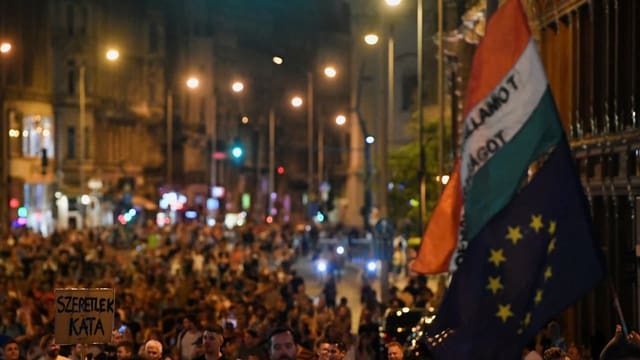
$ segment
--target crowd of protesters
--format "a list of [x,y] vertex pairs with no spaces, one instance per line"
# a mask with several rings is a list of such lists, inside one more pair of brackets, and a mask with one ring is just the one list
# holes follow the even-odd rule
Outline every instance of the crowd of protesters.
[[[398,359],[403,349],[398,342],[387,349],[381,346],[379,327],[385,307],[436,305],[439,300],[428,288],[425,277],[407,274],[407,286],[400,289],[392,287],[387,304],[380,304],[380,296],[366,280],[362,279],[360,314],[354,313],[343,294],[338,293],[334,278],[329,276],[320,297],[313,299],[307,292],[304,279],[296,272],[295,261],[315,245],[307,232],[295,232],[287,227],[269,227],[247,226],[235,231],[226,231],[222,228],[183,224],[160,228],[150,223],[126,231],[121,227],[56,232],[47,237],[22,229],[0,239],[0,348],[4,348],[3,358],[9,360],[61,360],[61,356],[74,360],[126,360],[140,358],[151,360],[267,359],[274,355],[269,352],[269,333],[277,326],[285,326],[296,334],[297,358],[340,359]],[[116,295],[115,325],[109,344],[59,346],[54,340],[54,292],[55,288],[114,288]],[[394,261],[394,277],[401,273],[398,261]],[[568,351],[564,343],[548,343]],[[538,340],[538,352],[544,353]]]
[[[315,354],[318,339],[327,337],[339,340],[351,349],[353,359],[381,359],[387,356],[379,344],[378,325],[383,312],[379,297],[369,284],[363,284],[362,314],[354,314],[345,298],[336,292],[335,279],[329,277],[322,296],[314,299],[307,294],[304,279],[298,275],[293,265],[298,255],[312,246],[305,232],[297,233],[286,227],[247,227],[231,232],[221,228],[182,224],[161,228],[150,223],[125,232],[121,227],[56,232],[47,237],[22,229],[0,240],[0,335],[16,341],[22,359],[47,359],[47,344],[42,342],[54,331],[54,288],[115,288],[116,294],[115,326],[111,344],[89,346],[87,353],[91,357],[117,358],[120,352],[142,355],[161,344],[163,359],[191,360],[203,355],[203,331],[218,325],[221,329],[223,359],[267,358],[265,343],[269,330],[278,324],[287,325],[297,333],[299,346]],[[63,346],[59,352],[66,356],[79,358],[75,346]],[[425,282],[419,282],[425,291],[413,291],[417,298],[426,292]],[[395,301],[407,302],[392,296]]]

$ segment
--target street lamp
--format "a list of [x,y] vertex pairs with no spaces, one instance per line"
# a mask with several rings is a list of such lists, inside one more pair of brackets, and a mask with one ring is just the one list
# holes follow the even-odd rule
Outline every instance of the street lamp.
[[105,55],[107,60],[112,61],[116,61],[119,57],[120,55],[118,50],[116,49],[108,49]]
[[302,98],[298,96],[294,96],[291,100],[291,105],[294,107],[298,108],[302,106],[303,102]]
[[234,81],[232,85],[232,91],[236,93],[239,93],[243,91],[244,89],[244,84],[240,81]]
[[364,36],[364,40],[367,45],[375,45],[377,44],[379,40],[379,36],[378,35],[373,33],[369,33]]
[[0,188],[0,233],[4,233],[8,230],[9,224],[9,188],[8,184],[9,176],[9,137],[8,121],[4,119],[4,105],[5,83],[5,58],[9,56],[13,45],[10,42],[4,41],[0,43],[0,120],[0,167],[1,171]]
[[332,66],[326,66],[324,70],[324,74],[329,78],[334,78],[337,74],[337,73],[336,69]]
[[187,87],[191,89],[195,89],[199,87],[199,80],[198,78],[194,76],[190,76],[186,81],[186,83]]
[[5,54],[9,53],[11,51],[12,47],[11,43],[5,41],[5,42],[0,43],[0,53]]
[[344,125],[346,123],[346,119],[345,115],[339,114],[341,115],[337,115],[335,119],[336,124],[340,126]]

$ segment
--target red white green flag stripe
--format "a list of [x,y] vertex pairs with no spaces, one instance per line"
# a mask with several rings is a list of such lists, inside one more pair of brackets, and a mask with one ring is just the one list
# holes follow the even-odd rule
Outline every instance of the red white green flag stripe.
[[560,141],[563,135],[543,66],[519,1],[507,1],[489,21],[485,37],[475,52],[465,106],[465,119],[462,143],[460,174],[463,205],[461,231],[452,265],[456,264],[467,245],[468,241],[478,234],[482,227],[511,200],[525,178],[530,164]]

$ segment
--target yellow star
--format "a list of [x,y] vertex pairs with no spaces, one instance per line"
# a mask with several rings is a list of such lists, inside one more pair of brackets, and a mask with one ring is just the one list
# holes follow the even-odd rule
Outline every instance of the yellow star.
[[528,326],[530,324],[531,320],[531,314],[529,311],[525,316],[523,322],[524,326]]
[[517,244],[518,240],[522,239],[522,235],[519,226],[514,227],[508,226],[508,233],[505,238],[511,240],[515,246]]
[[489,276],[489,282],[486,288],[490,290],[494,295],[501,289],[503,289],[503,285],[501,283],[501,278],[500,276],[494,277]]
[[504,305],[500,305],[501,304],[498,305],[499,309],[495,316],[499,317],[505,324],[508,319],[509,318],[513,316],[513,314],[511,310],[511,306],[510,304]]
[[544,227],[542,219],[542,215],[533,215],[532,214],[531,219],[530,227],[534,229],[537,234],[540,230],[540,229]]
[[548,250],[547,248],[548,253],[551,253],[555,248],[556,238],[552,238],[548,245]]
[[538,289],[536,292],[536,294],[534,300],[535,304],[539,304],[540,303],[542,299],[543,291],[542,289]]
[[553,236],[555,234],[556,228],[556,221],[551,220],[549,223],[549,227],[548,230],[549,234]]
[[552,271],[551,266],[548,266],[545,271],[544,275],[545,281],[546,281],[552,277]]
[[490,249],[491,254],[488,261],[492,263],[497,267],[499,267],[501,262],[505,262],[506,260],[503,253],[503,249],[496,250]]

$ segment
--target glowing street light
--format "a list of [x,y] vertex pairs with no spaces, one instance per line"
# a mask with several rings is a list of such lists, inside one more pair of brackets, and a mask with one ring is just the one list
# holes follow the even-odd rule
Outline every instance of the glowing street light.
[[5,54],[9,53],[11,51],[12,47],[11,43],[7,42],[3,42],[1,43],[0,44],[0,53]]
[[336,124],[340,126],[344,125],[346,122],[346,116],[345,116],[341,114],[339,115],[337,115],[335,119]]
[[274,64],[281,65],[283,62],[283,58],[278,56],[273,56],[272,61]]
[[294,96],[291,100],[291,105],[297,108],[301,106],[302,106],[303,102],[302,98],[298,96]]
[[393,7],[398,6],[401,2],[401,0],[385,0],[386,4]]
[[244,84],[240,81],[235,81],[232,85],[232,89],[235,93],[239,93],[243,91],[244,89]]
[[188,79],[186,82],[187,87],[191,89],[195,89],[199,87],[199,79],[193,76],[189,78]]
[[379,39],[378,35],[373,33],[369,33],[364,36],[364,40],[367,45],[375,45],[378,43]]
[[337,73],[336,69],[332,66],[327,66],[326,68],[325,66],[324,72],[325,76],[329,77],[330,78],[334,78],[337,74]]
[[118,50],[116,49],[108,49],[105,55],[106,59],[110,61],[117,61],[120,55]]

